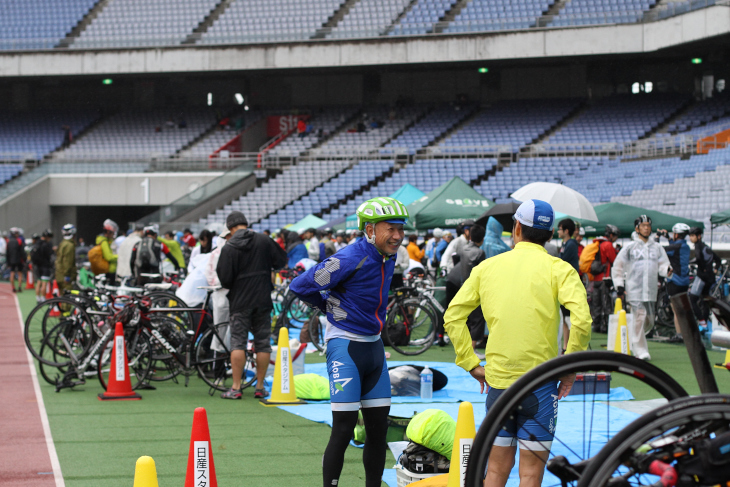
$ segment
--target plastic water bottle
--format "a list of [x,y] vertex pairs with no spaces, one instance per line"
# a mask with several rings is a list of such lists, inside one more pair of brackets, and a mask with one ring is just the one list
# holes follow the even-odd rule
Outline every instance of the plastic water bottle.
[[431,370],[426,366],[420,374],[420,397],[423,399],[431,399],[433,396],[433,374]]

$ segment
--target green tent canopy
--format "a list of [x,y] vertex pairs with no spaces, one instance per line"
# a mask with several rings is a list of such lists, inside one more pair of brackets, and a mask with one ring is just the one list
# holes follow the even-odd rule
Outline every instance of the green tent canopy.
[[432,229],[437,227],[446,228],[452,228],[467,219],[477,219],[489,208],[496,203],[484,197],[476,191],[459,177],[454,178],[435,189],[426,195],[407,206],[409,213],[409,221],[405,228],[421,230]]
[[[398,200],[406,206],[426,195],[426,194],[411,184],[406,183],[389,196]],[[349,231],[357,229],[357,218],[356,213],[347,217],[345,226],[341,227],[346,229]],[[338,229],[340,228],[334,227]]]
[[291,231],[298,231],[299,229],[318,228],[327,223],[324,219],[319,218],[312,214],[310,214],[301,219],[301,220],[286,228]]
[[724,211],[711,214],[710,220],[713,226],[715,225],[730,224],[730,209]]
[[[701,222],[656,211],[628,205],[616,202],[613,202],[596,206],[595,209],[599,222],[571,218],[575,221],[579,222],[586,232],[586,237],[591,237],[603,235],[606,224],[612,224],[617,226],[621,233],[621,238],[629,238],[634,229],[634,221],[639,215],[646,214],[652,219],[652,228],[655,230],[659,228],[666,229],[671,229],[674,224],[679,223],[685,223],[692,227],[697,227],[704,228],[704,224]],[[562,218],[556,215],[556,223]]]

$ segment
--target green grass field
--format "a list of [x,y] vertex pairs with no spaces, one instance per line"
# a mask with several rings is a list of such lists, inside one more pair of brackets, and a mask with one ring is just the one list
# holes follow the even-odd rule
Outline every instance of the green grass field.
[[[184,481],[194,408],[203,406],[207,411],[217,477],[219,485],[253,485],[260,487],[292,485],[313,487],[321,485],[321,458],[330,434],[329,426],[311,422],[278,409],[263,406],[253,398],[253,389],[244,390],[244,400],[226,401],[208,394],[208,387],[198,377],[191,377],[189,388],[172,382],[156,383],[157,391],[141,391],[142,401],[102,402],[96,399],[102,389],[95,377],[82,387],[55,393],[53,387],[39,378],[55,444],[67,487],[87,487],[132,485],[136,460],[144,454],[155,459],[160,487],[182,486]],[[699,392],[684,346],[650,343],[652,363],[668,372],[693,395]],[[349,446],[340,485],[363,485],[362,450]],[[453,362],[455,356],[452,346],[435,347],[416,358],[421,361]],[[31,291],[18,295],[24,317],[36,305]],[[730,372],[714,369],[721,392],[730,393]],[[636,399],[653,399],[652,390],[629,386]],[[596,335],[591,342],[592,349],[599,350],[606,340],[605,335]],[[324,357],[309,353],[305,359],[310,363],[324,361]],[[711,351],[710,362],[722,361],[724,354]],[[618,377],[612,385],[626,385]],[[402,356],[393,352],[393,359],[401,360]],[[394,460],[389,452],[388,465]]]

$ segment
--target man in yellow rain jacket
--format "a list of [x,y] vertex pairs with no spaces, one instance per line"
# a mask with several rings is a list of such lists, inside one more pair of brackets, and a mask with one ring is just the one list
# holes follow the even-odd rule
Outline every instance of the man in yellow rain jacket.
[[[530,200],[523,203],[516,212],[513,227],[514,249],[486,260],[476,267],[450,304],[444,318],[446,330],[457,352],[456,363],[488,389],[486,404],[487,411],[500,394],[524,374],[539,364],[558,356],[558,328],[560,324],[559,304],[571,311],[572,329],[566,353],[585,350],[590,340],[591,318],[585,290],[576,271],[570,264],[548,254],[544,247],[553,235],[554,212],[548,203],[538,200]],[[504,487],[514,464],[517,445],[532,453],[520,455],[520,487],[540,487],[557,420],[557,401],[569,393],[576,376],[572,374],[534,390],[534,394],[539,403],[536,412],[518,416],[517,421],[500,434],[491,451],[485,483],[486,487]],[[482,367],[472,347],[466,319],[477,306],[481,307],[489,329],[489,338],[485,352],[487,367]]]

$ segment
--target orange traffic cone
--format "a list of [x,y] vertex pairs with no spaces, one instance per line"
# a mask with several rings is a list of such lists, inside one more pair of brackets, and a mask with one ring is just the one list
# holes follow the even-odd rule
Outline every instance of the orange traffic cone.
[[217,487],[217,482],[206,412],[205,408],[199,407],[195,409],[193,421],[186,477],[184,487],[196,487],[203,484],[207,487]]
[[35,285],[33,278],[32,265],[32,263],[28,265],[28,268],[26,282],[26,289],[34,289],[34,285]]
[[52,306],[49,312],[49,316],[52,317],[58,317],[61,315],[60,310],[57,304],[56,304]]
[[59,295],[60,297],[60,291],[56,280],[54,278],[51,292],[52,296],[58,297]]
[[54,293],[53,290],[57,288],[57,286],[55,280],[53,282],[53,286],[49,285],[47,287],[45,299],[51,299],[54,297]]
[[123,326],[121,322],[117,322],[116,325],[114,339],[114,345],[112,351],[109,376],[107,383],[107,391],[98,395],[99,400],[139,400],[143,398],[132,390],[128,368],[128,364],[124,337]]

